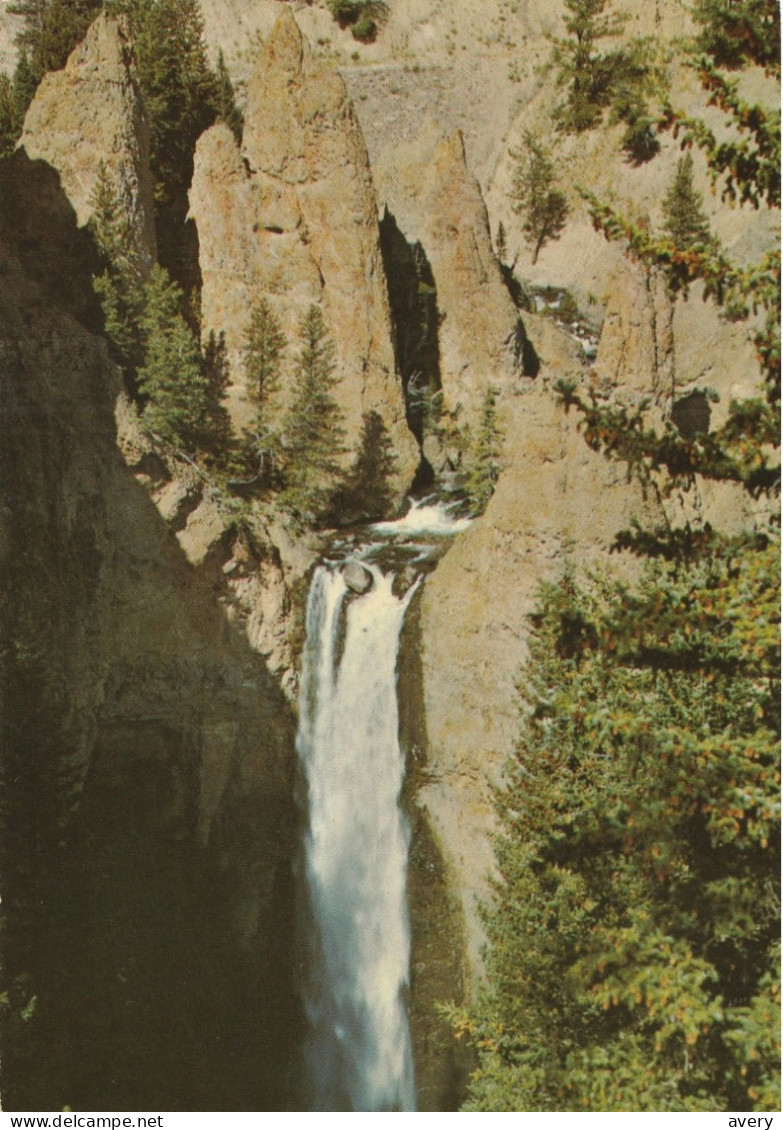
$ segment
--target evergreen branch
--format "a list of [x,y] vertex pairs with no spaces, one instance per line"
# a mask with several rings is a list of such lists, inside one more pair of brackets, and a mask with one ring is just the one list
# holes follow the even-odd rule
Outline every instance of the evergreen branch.
[[778,462],[772,460],[767,450],[778,445],[779,419],[771,407],[758,400],[732,404],[728,422],[721,428],[711,433],[685,437],[670,424],[662,434],[646,422],[645,413],[651,404],[646,400],[635,408],[602,402],[595,390],[591,389],[587,400],[578,393],[573,383],[559,382],[554,388],[564,408],[576,407],[580,413],[579,429],[592,449],[625,463],[630,477],[635,477],[643,485],[649,484],[657,473],[665,471],[669,477],[665,487],[665,494],[671,494],[674,489],[690,489],[699,475],[712,480],[738,482],[753,497],[778,490],[780,473]]

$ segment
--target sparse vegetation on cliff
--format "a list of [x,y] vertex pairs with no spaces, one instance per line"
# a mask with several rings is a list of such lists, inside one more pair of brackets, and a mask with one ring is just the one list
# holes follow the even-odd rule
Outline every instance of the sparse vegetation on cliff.
[[547,242],[558,238],[568,218],[568,206],[565,194],[559,189],[557,171],[552,154],[542,141],[530,133],[526,133],[523,140],[523,148],[512,152],[516,162],[513,186],[513,207],[515,212],[523,217],[522,229],[533,250],[532,263],[536,263],[539,253]]
[[474,513],[483,513],[491,497],[500,475],[503,437],[497,418],[497,390],[489,387],[484,394],[481,415],[471,457],[471,468],[468,479],[467,492],[471,507]]
[[385,0],[327,0],[329,8],[335,21],[343,28],[350,27],[353,37],[360,42],[370,43],[375,41],[379,29],[389,17],[389,8]]

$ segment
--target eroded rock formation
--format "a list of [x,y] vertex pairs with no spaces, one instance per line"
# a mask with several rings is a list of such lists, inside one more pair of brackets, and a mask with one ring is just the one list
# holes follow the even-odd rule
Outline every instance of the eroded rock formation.
[[103,167],[128,225],[141,266],[149,267],[155,259],[155,241],[152,186],[149,170],[149,139],[147,122],[136,77],[127,19],[113,19],[102,13],[91,26],[84,41],[73,51],[64,69],[45,75],[30,106],[19,145],[32,161],[44,161],[59,174],[62,191],[74,209],[79,226],[84,226],[93,214],[95,189]]
[[416,143],[399,146],[381,155],[376,171],[380,195],[409,244],[420,243],[433,276],[439,322],[438,333],[440,376],[446,410],[454,411],[461,404],[461,421],[475,426],[486,389],[510,390],[524,370],[519,352],[518,317],[492,248],[487,213],[480,187],[466,164],[463,136],[458,132],[445,139],[434,125],[426,124]]
[[225,127],[217,126],[201,138],[196,154],[190,209],[198,227],[203,284],[202,303],[204,329],[225,332],[232,367],[231,412],[237,427],[248,422],[253,410],[246,397],[242,351],[253,299],[264,295],[278,314],[290,341],[284,369],[291,374],[300,319],[311,303],[320,304],[336,350],[338,383],[334,393],[344,416],[348,447],[357,450],[364,416],[373,411],[380,416],[396,454],[395,489],[400,498],[410,483],[419,460],[416,444],[406,425],[403,392],[395,366],[387,291],[379,244],[377,205],[365,146],[342,80],[334,70],[313,57],[291,14],[285,11],[263,49],[250,82],[242,153]]

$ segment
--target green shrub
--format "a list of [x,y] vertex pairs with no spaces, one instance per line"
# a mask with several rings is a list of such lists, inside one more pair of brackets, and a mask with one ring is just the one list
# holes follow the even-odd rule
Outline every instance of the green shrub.
[[557,311],[557,318],[561,321],[571,323],[579,321],[581,316],[577,301],[571,292],[567,290],[562,294]]
[[363,43],[371,43],[376,40],[378,32],[378,26],[373,18],[366,9],[365,9],[351,29],[354,39]]
[[345,28],[355,23],[361,15],[364,6],[361,0],[328,0],[328,6],[334,20],[338,23],[341,28]]

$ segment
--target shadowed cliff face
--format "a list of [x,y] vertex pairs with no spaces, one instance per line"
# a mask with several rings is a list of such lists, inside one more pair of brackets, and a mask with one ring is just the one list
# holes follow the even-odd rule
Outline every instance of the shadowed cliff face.
[[[2,495],[3,783],[6,801],[3,853],[4,953],[14,1004],[4,1042],[4,1104],[7,1109],[272,1109],[285,1102],[286,1071],[295,1018],[288,982],[293,724],[288,706],[259,656],[228,623],[214,572],[189,565],[176,539],[123,461],[116,444],[114,409],[121,381],[102,344],[71,316],[84,297],[76,283],[89,269],[89,253],[52,170],[19,154],[3,173],[25,205],[26,222],[4,241],[0,279],[0,362],[3,444]],[[50,240],[51,258],[36,257],[29,231]],[[1,228],[6,238],[15,225],[6,211]]]

